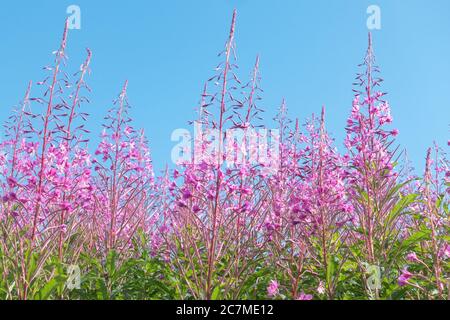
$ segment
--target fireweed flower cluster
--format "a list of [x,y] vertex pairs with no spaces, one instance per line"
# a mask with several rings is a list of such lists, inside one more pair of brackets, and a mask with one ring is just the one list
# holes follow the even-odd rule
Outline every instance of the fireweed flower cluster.
[[[89,68],[91,53],[87,49],[87,58],[73,77],[76,83],[71,84],[71,79],[64,70],[66,59],[66,50],[68,27],[66,23],[60,48],[54,52],[55,57],[53,65],[43,68],[51,74],[36,85],[43,87],[42,97],[30,97],[31,81],[21,108],[6,126],[7,139],[3,144],[6,156],[4,166],[5,180],[1,180],[4,194],[1,216],[5,231],[10,235],[9,239],[4,238],[2,249],[6,255],[16,255],[16,263],[21,266],[21,273],[13,275],[17,284],[17,295],[21,298],[27,298],[31,286],[49,255],[56,250],[60,259],[64,259],[64,246],[67,240],[84,219],[88,210],[92,209],[92,190],[90,166],[90,156],[86,149],[87,140],[82,137],[88,133],[82,122],[86,116],[78,110],[82,103],[88,100],[83,95],[83,91],[89,89],[84,80]],[[31,101],[42,111],[32,108]],[[29,269],[31,263],[38,266]],[[30,252],[37,255],[31,258]]]
[[[253,127],[252,122],[261,111],[257,105],[261,90],[259,86],[259,59],[257,58],[250,81],[243,84],[236,74],[235,47],[234,42],[236,10],[233,15],[230,33],[223,52],[219,54],[224,60],[214,69],[218,72],[208,80],[218,91],[208,92],[209,85],[205,85],[199,108],[201,131],[217,129],[218,133],[215,142],[200,139],[195,143],[197,156],[202,154],[203,159],[192,164],[184,164],[173,172],[173,186],[175,206],[170,217],[175,239],[175,244],[170,238],[169,245],[176,265],[182,273],[193,297],[210,299],[220,296],[229,296],[238,298],[243,286],[255,270],[255,262],[262,258],[264,241],[262,227],[267,210],[265,206],[267,196],[260,166],[244,161],[239,161],[240,166],[228,166],[223,163],[226,158],[237,154],[238,145],[233,141],[226,152],[224,146],[228,129]],[[256,142],[248,135],[244,135],[244,144]],[[212,143],[217,143],[216,148],[210,148]],[[244,92],[239,94],[238,87]]]
[[[449,232],[448,194],[448,181],[449,163],[443,150],[435,144],[434,148],[428,148],[425,164],[425,171],[422,179],[415,184],[416,192],[419,196],[418,201],[411,206],[413,217],[405,230],[412,236],[419,239],[418,243],[412,247],[412,251],[406,255],[405,270],[410,270],[406,273],[402,271],[399,277],[399,282],[403,285],[410,285],[414,291],[418,291],[430,298],[436,295],[441,299],[445,298],[446,289],[448,278],[449,240],[448,236]],[[409,281],[404,281],[406,274]]]
[[[236,14],[234,10],[229,35],[213,75],[203,86],[195,126],[193,161],[180,161],[160,174],[154,174],[150,151],[144,132],[133,127],[127,93],[128,82],[124,83],[117,98],[105,117],[99,144],[92,147],[85,124],[89,116],[84,110],[88,102],[91,50],[75,74],[69,76],[66,53],[68,31],[67,22],[53,63],[43,68],[50,74],[34,85],[30,82],[21,102],[5,125],[5,134],[0,146],[0,297],[25,299],[40,298],[133,298],[232,299],[263,298],[308,300],[315,299],[434,298],[445,299],[448,295],[449,259],[450,255],[448,198],[450,194],[450,171],[445,152],[436,145],[427,152],[425,173],[420,177],[398,169],[401,156],[397,151],[390,107],[379,88],[382,80],[375,62],[371,35],[365,58],[355,82],[355,95],[346,127],[345,153],[340,152],[326,126],[326,109],[303,122],[289,119],[287,104],[284,98],[275,119],[277,134],[267,134],[262,128],[260,60],[257,56],[248,81],[243,81],[238,74],[235,42]],[[71,290],[65,285],[69,265],[79,265],[83,276],[80,289]],[[381,274],[369,274],[375,265]],[[180,148],[181,156],[192,151]],[[36,87],[43,89],[36,95]]]
[[321,118],[317,119],[314,115],[305,125],[305,133],[301,134],[297,120],[294,128],[289,129],[286,106],[284,100],[276,119],[282,132],[281,167],[278,173],[269,178],[269,184],[272,192],[270,220],[265,223],[270,239],[271,254],[275,264],[284,270],[284,277],[289,285],[289,295],[293,298],[299,298],[299,288],[305,274],[315,273],[318,286],[321,279],[326,283],[327,289],[326,295],[333,298],[335,289],[333,278],[327,271],[330,264],[334,265],[333,257],[340,247],[339,243],[346,237],[346,233],[342,228],[351,220],[353,209],[346,192],[345,185],[345,169],[343,161],[333,146],[333,142],[325,130],[325,108],[322,108]]
[[129,106],[127,99],[127,83],[126,81],[118,98],[114,103],[115,107],[111,109],[105,119],[108,123],[104,124],[105,128],[101,136],[101,141],[95,153],[99,157],[93,160],[96,173],[96,188],[99,192],[94,196],[100,218],[95,221],[93,232],[100,231],[97,236],[101,250],[119,249],[122,251],[131,244],[132,238],[138,228],[148,232],[152,228],[155,221],[154,211],[153,186],[154,181],[152,165],[150,155],[143,132],[136,132],[131,125],[131,120],[128,116],[127,110]]

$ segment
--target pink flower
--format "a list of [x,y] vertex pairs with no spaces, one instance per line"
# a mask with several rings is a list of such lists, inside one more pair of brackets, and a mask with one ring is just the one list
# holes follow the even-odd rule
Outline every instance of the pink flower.
[[444,259],[446,259],[450,257],[450,244],[444,244],[444,246],[440,249],[438,254],[439,258]]
[[190,190],[187,190],[187,189],[183,191],[183,199],[185,199],[186,200],[191,198],[192,196],[192,192],[191,194]]
[[279,285],[277,281],[275,280],[271,280],[267,288],[267,292],[269,297],[273,297],[277,294],[278,294]]
[[400,286],[404,286],[408,284],[408,280],[413,276],[407,269],[406,267],[404,270],[403,268],[402,274],[399,276],[398,281],[398,285]]
[[313,295],[309,294],[305,294],[303,291],[296,299],[297,300],[311,300],[313,299]]
[[419,261],[419,260],[415,252],[410,252],[412,253],[409,253],[406,257],[407,260],[411,262],[415,262]]
[[317,291],[319,294],[323,294],[325,293],[325,289],[324,284],[321,280],[317,289]]
[[15,187],[17,184],[17,180],[13,177],[8,177],[7,180],[9,186],[11,187]]
[[15,201],[17,200],[17,196],[15,192],[11,192],[9,195],[9,200],[11,201]]
[[61,224],[63,225],[60,225],[60,228],[61,232],[66,233],[67,233],[67,226],[65,224]]
[[72,207],[70,203],[66,201],[67,202],[64,202],[61,204],[60,205],[61,210],[67,211],[71,211],[72,209]]

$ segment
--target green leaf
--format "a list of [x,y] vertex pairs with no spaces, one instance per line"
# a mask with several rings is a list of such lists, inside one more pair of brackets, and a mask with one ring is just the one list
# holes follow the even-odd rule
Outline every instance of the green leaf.
[[220,292],[220,288],[218,285],[213,291],[211,296],[211,300],[217,300],[218,297]]
[[401,197],[399,201],[394,206],[389,214],[389,222],[392,223],[402,212],[409,204],[413,203],[418,196],[417,194],[408,194],[408,195]]
[[58,281],[54,278],[52,279],[46,283],[44,287],[39,290],[35,298],[35,299],[40,300],[47,300],[55,289],[58,284]]
[[327,263],[326,278],[328,284],[330,285],[332,283],[334,272],[335,274],[336,265],[333,256],[329,255],[327,259]]
[[421,229],[413,234],[401,243],[401,248],[406,249],[410,248],[419,242],[422,241],[429,239],[430,233],[431,235],[431,230],[427,229]]

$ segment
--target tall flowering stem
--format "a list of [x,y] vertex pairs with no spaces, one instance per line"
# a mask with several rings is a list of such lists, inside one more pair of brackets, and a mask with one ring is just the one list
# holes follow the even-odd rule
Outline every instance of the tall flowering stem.
[[131,120],[128,115],[129,105],[127,99],[127,90],[128,82],[125,81],[118,99],[114,102],[115,107],[111,109],[105,119],[109,120],[104,125],[105,129],[102,135],[102,139],[95,154],[102,157],[93,160],[97,177],[97,188],[100,192],[96,197],[95,210],[101,215],[95,218],[92,226],[97,237],[96,248],[105,253],[114,250],[121,253],[131,246],[131,242],[139,229],[147,230],[148,224],[155,219],[158,212],[154,212],[154,203],[153,188],[154,184],[153,169],[147,142],[142,131],[137,133],[130,124]]
[[421,235],[419,243],[404,256],[407,264],[399,278],[399,286],[409,286],[428,299],[445,299],[449,292],[449,288],[444,284],[450,273],[448,259],[450,259],[450,245],[448,239],[448,234],[450,229],[448,199],[449,195],[448,191],[449,163],[442,149],[436,146],[427,150],[425,169],[422,182],[417,182],[417,192],[420,196],[418,202],[411,207],[414,217],[408,228],[408,233],[414,236]]
[[222,180],[221,169],[221,165],[223,161],[222,148],[224,117],[226,110],[226,101],[228,74],[230,67],[230,57],[234,39],[236,16],[236,10],[234,10],[231,25],[229,37],[225,50],[225,60],[224,69],[222,77],[222,86],[220,102],[219,122],[218,126],[219,134],[218,141],[217,164],[217,171],[215,187],[215,196],[212,219],[213,221],[211,239],[208,258],[208,270],[207,279],[206,298],[210,300],[212,292],[211,278],[214,271],[214,262],[216,253],[217,229],[217,217],[219,209],[219,196]]
[[[256,261],[261,258],[262,248],[262,231],[263,217],[266,213],[265,200],[267,196],[260,168],[257,164],[249,161],[250,155],[245,151],[241,153],[243,146],[255,149],[257,143],[253,138],[254,128],[252,122],[260,111],[256,103],[260,100],[259,93],[259,57],[255,62],[250,81],[243,85],[235,73],[234,35],[236,16],[234,11],[229,36],[223,52],[224,60],[215,69],[218,73],[208,80],[218,87],[217,93],[210,93],[207,85],[204,89],[199,110],[199,121],[195,122],[197,133],[193,141],[195,151],[193,161],[179,163],[180,167],[174,170],[173,177],[175,181],[172,188],[176,203],[176,207],[170,218],[176,240],[170,247],[176,271],[180,273],[192,296],[196,298],[208,299],[220,297],[237,297],[245,282],[251,274]],[[243,134],[240,138],[233,136],[237,131]],[[188,259],[188,265],[182,262],[181,257]],[[244,91],[240,94],[236,92],[239,87]]]
[[[410,207],[416,200],[417,194],[407,192],[407,187],[410,181],[402,181],[398,172],[395,168],[398,162],[397,148],[393,147],[398,130],[388,128],[392,121],[389,103],[383,99],[385,93],[377,90],[383,80],[375,76],[380,70],[375,64],[372,43],[372,38],[369,33],[369,44],[363,66],[365,71],[357,76],[356,81],[355,97],[351,114],[347,121],[347,135],[345,142],[348,152],[344,159],[348,162],[348,192],[352,202],[355,214],[352,223],[351,239],[349,243],[353,258],[357,262],[362,273],[363,285],[368,295],[374,298],[380,297],[380,286],[369,284],[369,274],[374,267],[384,271],[378,276],[380,282],[384,279],[391,282],[395,281],[393,274],[399,263],[396,252],[404,239],[405,231],[405,217],[409,212]],[[361,242],[364,250],[355,249]]]
[[60,47],[56,54],[54,67],[51,83],[48,90],[48,95],[47,110],[44,119],[41,148],[37,187],[37,197],[35,206],[31,236],[32,242],[35,240],[38,222],[39,214],[41,208],[42,196],[42,188],[46,166],[46,152],[48,143],[51,138],[51,134],[49,126],[50,124],[52,113],[54,107],[53,102],[55,92],[58,90],[58,77],[60,72],[60,68],[65,58],[65,52],[67,40],[68,28],[68,19],[66,22]]
[[[87,143],[89,140],[83,140],[82,135],[78,132],[88,133],[82,124],[73,131],[73,124],[77,114],[77,108],[81,107],[81,102],[88,99],[80,96],[83,88],[89,89],[85,81],[86,74],[89,73],[89,67],[92,54],[89,48],[87,51],[87,55],[86,59],[80,68],[79,75],[74,93],[72,93],[72,103],[66,108],[70,111],[67,117],[67,123],[62,131],[66,134],[62,138],[61,149],[64,150],[65,167],[62,184],[62,193],[60,221],[60,228],[58,244],[59,259],[62,259],[63,255],[64,238],[67,233],[66,218],[66,214],[81,208],[79,207],[87,208],[91,198],[90,193],[92,189],[90,166],[90,158],[88,154],[79,144],[80,142]],[[81,112],[82,120],[86,119],[87,114]],[[83,199],[84,203],[80,204],[76,198]],[[71,159],[74,148],[75,150],[75,157]],[[68,165],[70,160],[73,166]],[[78,207],[73,205],[78,203]]]

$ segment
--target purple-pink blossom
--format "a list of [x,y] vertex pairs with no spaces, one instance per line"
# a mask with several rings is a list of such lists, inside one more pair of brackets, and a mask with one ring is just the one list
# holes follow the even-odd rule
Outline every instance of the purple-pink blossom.
[[269,297],[273,297],[277,295],[278,294],[279,286],[278,282],[275,280],[271,280],[267,288],[267,293]]
[[398,279],[398,285],[400,286],[404,286],[408,284],[408,280],[413,277],[413,274],[408,271],[406,267],[405,269],[403,269],[401,274],[400,275]]

